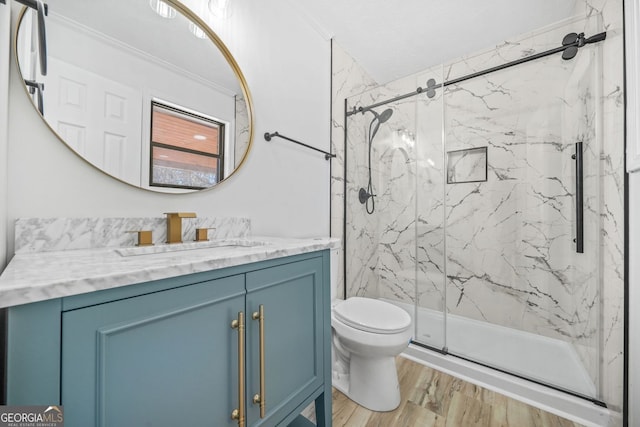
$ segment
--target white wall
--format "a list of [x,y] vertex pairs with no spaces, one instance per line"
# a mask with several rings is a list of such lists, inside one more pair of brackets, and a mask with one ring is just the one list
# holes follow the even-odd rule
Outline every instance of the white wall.
[[[25,95],[15,63],[11,65],[9,84],[8,203],[0,209],[10,222],[20,217],[98,216],[161,216],[163,212],[175,210],[193,211],[203,216],[245,216],[252,220],[254,234],[300,237],[329,235],[329,164],[322,155],[277,139],[267,143],[261,136],[266,132],[278,131],[324,150],[329,150],[330,43],[292,13],[284,0],[273,0],[268,2],[255,1],[244,5],[234,12],[234,39],[228,43],[246,77],[253,99],[255,110],[254,145],[242,169],[228,180],[212,190],[184,195],[167,195],[143,191],[115,181],[79,159],[50,133]],[[9,255],[12,251],[13,228],[10,224],[8,231]],[[14,6],[14,21],[18,9]]]
[[10,5],[0,5],[0,271],[4,268],[6,260],[7,248],[6,244],[7,228],[7,168],[8,164],[7,159],[7,135],[8,87],[8,80],[10,52]]

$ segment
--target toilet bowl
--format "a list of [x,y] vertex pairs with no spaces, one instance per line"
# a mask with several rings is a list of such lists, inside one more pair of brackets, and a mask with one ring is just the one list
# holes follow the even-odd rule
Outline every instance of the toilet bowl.
[[331,322],[333,333],[332,381],[334,386],[355,402],[373,411],[392,411],[400,405],[400,394],[395,359],[408,345],[412,336],[411,319],[408,313],[402,309],[387,302],[368,298],[353,297],[343,301],[333,301]]

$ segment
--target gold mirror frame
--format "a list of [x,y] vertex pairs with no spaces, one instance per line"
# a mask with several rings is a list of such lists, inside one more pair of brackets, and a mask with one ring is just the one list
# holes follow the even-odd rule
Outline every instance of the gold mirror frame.
[[[52,127],[46,119],[40,112],[32,97],[26,84],[21,85],[35,110],[52,133],[61,142],[75,155],[83,161],[102,173],[118,181],[135,188],[158,194],[191,194],[198,192],[207,191],[218,187],[229,180],[245,163],[253,145],[254,135],[254,109],[251,95],[245,78],[237,62],[227,47],[217,34],[211,29],[207,23],[186,6],[177,0],[162,0],[175,9],[204,32],[209,40],[216,46],[231,68],[239,83],[246,105],[248,120],[248,143],[242,158],[232,172],[222,180],[207,188],[182,191],[177,192],[163,191],[132,184],[107,172],[94,164],[72,148]],[[22,78],[22,71],[18,57],[18,35],[23,18],[29,8],[24,6],[18,16],[14,37],[13,49],[16,65]]]

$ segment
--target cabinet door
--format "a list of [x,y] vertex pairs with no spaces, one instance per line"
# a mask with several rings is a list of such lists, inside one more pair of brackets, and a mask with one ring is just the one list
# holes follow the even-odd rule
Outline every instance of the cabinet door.
[[70,427],[118,427],[232,426],[236,423],[230,419],[231,411],[238,405],[238,332],[230,327],[231,322],[244,307],[244,275],[240,275],[65,312],[62,321],[62,403],[65,409],[65,426]]
[[258,311],[261,304],[264,308],[264,331],[265,389],[266,417],[261,419],[258,405],[252,403],[253,396],[260,393],[259,368],[260,355],[259,346],[259,321],[248,320],[247,335],[247,418],[249,426],[272,426],[292,411],[323,383],[323,311],[322,289],[323,279],[322,258],[313,258],[253,272],[247,274],[247,317],[251,319],[251,314]]

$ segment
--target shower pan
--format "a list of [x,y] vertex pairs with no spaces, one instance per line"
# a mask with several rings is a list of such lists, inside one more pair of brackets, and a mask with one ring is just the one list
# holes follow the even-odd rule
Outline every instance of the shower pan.
[[[523,47],[504,51],[488,59],[484,55],[428,70],[394,84],[395,94],[405,88],[406,95],[391,97],[389,88],[378,88],[346,100],[345,259],[345,295],[386,299],[406,309],[414,320],[414,343],[438,352],[451,355],[597,402],[601,401],[600,386],[602,334],[600,310],[601,287],[600,226],[600,87],[599,42],[605,38],[594,20],[574,20],[523,39],[522,46],[559,46],[553,53],[522,61]],[[375,193],[375,210],[362,205]],[[570,29],[581,27],[591,38]]]

